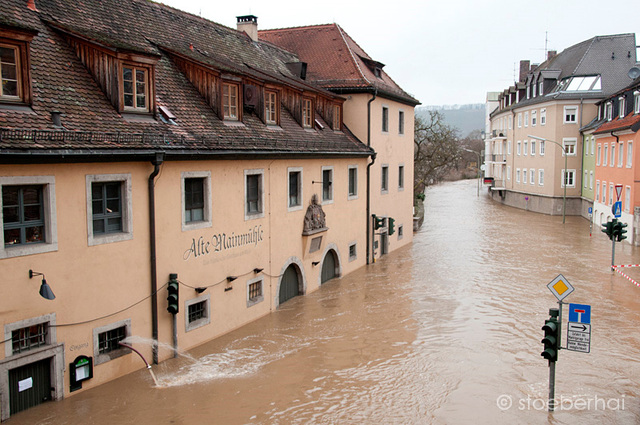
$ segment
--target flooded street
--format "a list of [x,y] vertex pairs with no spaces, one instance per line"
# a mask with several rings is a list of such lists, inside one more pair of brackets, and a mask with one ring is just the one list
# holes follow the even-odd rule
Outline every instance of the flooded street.
[[[562,226],[562,217],[541,215],[498,205],[486,197],[484,188],[476,198],[476,180],[443,184],[428,190],[425,221],[413,244],[345,277],[328,282],[317,292],[292,299],[272,314],[154,368],[162,388],[155,388],[146,369],[59,402],[45,403],[12,417],[7,424],[308,424],[491,424],[540,423],[561,424],[640,423],[640,288],[610,270],[611,243],[597,227],[590,238],[588,220],[570,216]],[[561,350],[556,372],[556,398],[562,403],[552,415],[547,412],[548,367],[541,355],[542,327],[550,309],[559,306],[546,285],[561,272],[576,289],[565,301],[592,305],[590,354]],[[639,264],[640,251],[626,243],[616,246],[616,264]],[[626,269],[631,277],[640,280],[640,269]],[[565,324],[569,309],[564,307]],[[132,340],[134,345],[147,342]]]

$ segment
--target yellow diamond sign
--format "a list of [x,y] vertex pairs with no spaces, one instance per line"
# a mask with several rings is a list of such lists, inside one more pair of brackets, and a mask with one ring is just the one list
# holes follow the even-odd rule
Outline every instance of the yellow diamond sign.
[[546,286],[549,288],[549,289],[559,301],[561,301],[574,291],[574,288],[562,274],[560,274]]

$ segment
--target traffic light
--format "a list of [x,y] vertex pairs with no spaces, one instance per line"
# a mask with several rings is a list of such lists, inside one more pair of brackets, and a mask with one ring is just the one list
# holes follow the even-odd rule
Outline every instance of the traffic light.
[[383,227],[384,227],[384,222],[385,218],[383,217],[379,217],[374,214],[372,214],[372,216],[374,223],[374,230],[377,230]]
[[614,229],[615,223],[618,221],[615,219],[612,221],[610,221],[601,225],[602,227],[601,231],[605,233],[610,238],[608,239],[613,240],[614,236]]
[[172,314],[176,315],[179,311],[179,283],[177,279],[178,275],[173,273],[169,275],[170,279],[167,287],[168,295],[167,299],[168,303],[167,311]]
[[560,348],[560,325],[557,319],[558,313],[558,309],[550,309],[549,313],[551,317],[545,321],[545,323],[542,329],[545,333],[544,337],[541,341],[544,345],[544,350],[540,355],[551,362],[557,361],[558,357],[558,352]]
[[625,223],[620,222],[616,223],[616,233],[617,241],[620,242],[628,237],[624,236],[627,232],[626,227],[629,225],[626,223]]
[[393,235],[395,232],[395,219],[394,219],[390,217],[388,219],[388,233],[389,235]]

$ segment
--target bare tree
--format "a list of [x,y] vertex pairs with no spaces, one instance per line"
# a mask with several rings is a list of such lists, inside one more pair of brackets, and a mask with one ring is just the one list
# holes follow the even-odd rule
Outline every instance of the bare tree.
[[458,131],[444,123],[444,117],[439,111],[430,110],[428,118],[415,117],[414,156],[414,192],[415,196],[423,192],[427,186],[441,181],[446,172],[456,167],[461,157],[461,151],[458,139]]

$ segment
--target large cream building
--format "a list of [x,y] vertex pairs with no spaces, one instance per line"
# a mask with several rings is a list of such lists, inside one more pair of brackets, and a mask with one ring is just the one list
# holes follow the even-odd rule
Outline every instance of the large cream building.
[[[0,179],[2,218],[0,317],[4,334],[0,356],[0,413],[3,420],[34,405],[91,388],[143,367],[141,360],[120,342],[125,339],[152,364],[173,356],[171,350],[158,349],[153,341],[187,350],[270,313],[286,300],[318,289],[325,282],[367,264],[369,243],[378,242],[377,255],[411,241],[413,101],[395,99],[381,89],[369,96],[326,91],[304,75],[305,66],[295,54],[251,38],[249,32],[234,30],[157,3],[139,0],[67,2],[7,0],[0,11],[0,47],[3,71],[0,98]],[[372,235],[371,214],[395,219],[395,234],[389,235],[389,221]],[[362,122],[367,106],[371,107],[370,127]],[[178,301],[168,300],[171,287],[178,287]],[[371,196],[369,200],[367,175],[371,168]],[[371,144],[367,147],[366,128],[371,128]],[[255,17],[241,17],[240,21],[251,24]],[[117,17],[106,12],[118,8]]]

